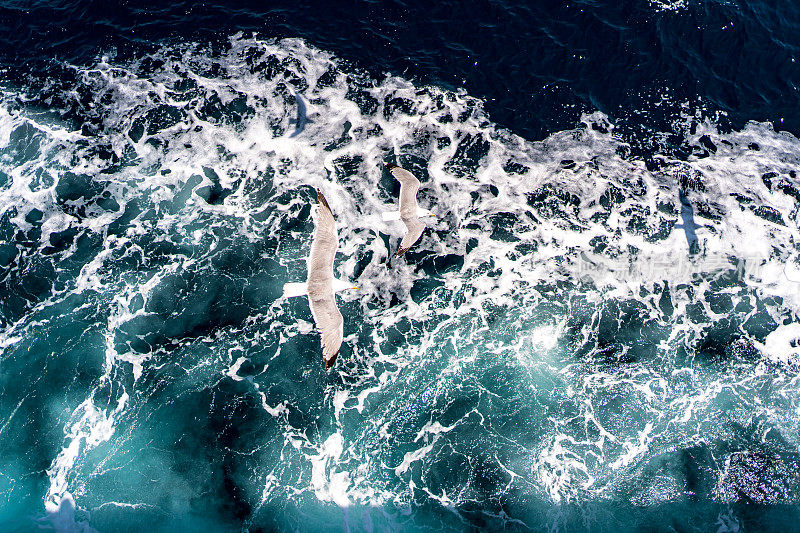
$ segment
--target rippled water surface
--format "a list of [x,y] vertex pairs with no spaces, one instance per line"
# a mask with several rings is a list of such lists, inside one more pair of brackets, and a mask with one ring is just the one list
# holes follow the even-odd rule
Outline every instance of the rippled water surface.
[[[45,38],[56,46],[52,55],[25,49],[5,53],[6,65],[27,65],[28,71],[4,70],[0,106],[0,523],[6,531],[476,531],[791,531],[800,517],[800,377],[800,141],[793,133],[791,42],[776,43],[770,61],[788,60],[770,97],[767,77],[746,78],[746,53],[738,71],[711,53],[705,64],[718,82],[676,84],[678,64],[697,72],[689,41],[671,51],[683,64],[650,51],[639,65],[651,72],[663,61],[662,78],[616,85],[626,97],[611,102],[596,53],[552,32],[550,41],[585,59],[545,57],[530,79],[488,77],[532,60],[473,67],[478,79],[456,80],[469,36],[453,37],[408,73],[402,26],[418,32],[414,6],[395,4],[394,32],[383,32],[389,6],[358,15],[388,40],[385,66],[378,47],[350,57],[340,17],[311,36],[308,27],[277,8],[262,23],[278,29],[270,36],[244,7],[215,22],[226,31],[212,37],[203,33],[215,20],[199,16],[197,34],[155,35],[152,10],[137,11],[114,43],[78,39],[67,22],[64,39],[8,34],[5,45]],[[360,288],[340,294],[345,340],[334,371],[326,375],[307,299],[282,297],[282,284],[304,280],[316,213],[316,187],[325,192],[337,222],[340,242],[334,272]],[[389,260],[405,230],[401,222],[383,222],[381,213],[396,209],[399,185],[382,166],[395,161],[421,179],[420,203],[438,216],[404,258]],[[704,23],[730,11],[781,32],[792,27],[792,12],[767,21],[765,7],[652,2],[636,6],[632,16],[685,27],[706,8]],[[568,28],[590,14],[609,29],[619,12],[581,3],[573,20],[543,19],[537,28]],[[490,35],[519,7],[493,3],[474,16]],[[5,5],[9,27],[35,27],[37,7]],[[558,76],[551,88],[532,85],[524,101],[525,83]],[[713,94],[739,82],[736,102]],[[628,62],[631,39],[609,62]],[[298,98],[308,120],[297,127]],[[711,51],[723,45],[704,29]],[[90,10],[67,17],[103,18]],[[199,6],[212,16],[223,7]]]

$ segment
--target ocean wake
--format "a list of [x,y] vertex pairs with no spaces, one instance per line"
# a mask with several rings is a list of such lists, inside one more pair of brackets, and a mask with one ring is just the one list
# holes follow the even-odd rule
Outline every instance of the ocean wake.
[[[533,143],[491,123],[478,99],[388,75],[380,80],[299,40],[264,41],[236,35],[223,47],[176,43],[125,65],[104,56],[92,67],[64,66],[70,75],[32,92],[4,86],[0,118],[0,520],[20,530],[44,528],[109,531],[189,529],[244,530],[526,529],[626,531],[657,522],[666,509],[687,509],[686,527],[735,531],[748,522],[739,505],[770,504],[778,511],[799,502],[800,317],[800,140],[760,122],[722,134],[711,119],[681,130],[692,153],[681,159],[666,154],[634,155],[607,115],[590,113],[574,128]],[[345,319],[345,341],[333,374],[325,374],[307,300],[282,297],[282,284],[303,279],[313,228],[314,188],[323,190],[337,218],[340,243],[335,274],[360,286],[338,301]],[[421,179],[420,204],[438,216],[405,259],[388,261],[405,229],[401,222],[382,220],[382,212],[396,209],[398,186],[382,163],[398,162]],[[298,131],[296,92],[310,120]]]

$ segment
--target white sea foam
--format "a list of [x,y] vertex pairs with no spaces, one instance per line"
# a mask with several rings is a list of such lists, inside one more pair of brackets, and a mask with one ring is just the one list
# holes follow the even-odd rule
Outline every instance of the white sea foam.
[[79,519],[75,516],[75,504],[72,496],[68,493],[64,493],[58,505],[49,510],[48,516],[44,519],[40,520],[39,528],[43,530],[51,530],[57,533],[98,533],[95,529],[91,527],[87,521]]
[[330,436],[323,444],[318,455],[309,457],[312,465],[312,476],[311,483],[318,498],[323,501],[332,501],[342,508],[351,505],[347,494],[350,483],[350,476],[348,472],[337,472],[336,465],[343,452],[343,440],[341,435],[337,433]]
[[67,436],[68,445],[63,448],[47,472],[50,479],[50,486],[45,499],[45,507],[48,513],[61,513],[63,498],[69,498],[70,505],[72,496],[69,491],[67,477],[82,453],[110,439],[114,432],[115,419],[125,408],[128,398],[127,394],[123,394],[119,399],[117,405],[111,413],[96,408],[91,398],[83,402],[72,414],[72,423]]
[[773,331],[766,337],[763,349],[765,356],[774,361],[783,363],[800,364],[800,323],[792,323],[787,325],[782,325]]

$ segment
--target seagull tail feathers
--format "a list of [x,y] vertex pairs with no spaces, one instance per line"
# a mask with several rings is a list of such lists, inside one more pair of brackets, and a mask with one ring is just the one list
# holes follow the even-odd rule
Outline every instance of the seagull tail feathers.
[[391,221],[400,220],[401,216],[399,211],[386,211],[381,213],[382,220],[385,221]]

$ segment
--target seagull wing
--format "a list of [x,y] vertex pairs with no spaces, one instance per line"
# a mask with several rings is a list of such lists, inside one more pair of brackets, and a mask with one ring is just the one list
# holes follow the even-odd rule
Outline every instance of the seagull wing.
[[402,219],[408,229],[400,244],[399,248],[395,254],[397,257],[401,256],[411,248],[419,239],[425,227],[424,223],[420,221],[418,217],[414,217],[413,219]]
[[329,205],[319,189],[317,193],[318,207],[318,214],[315,232],[310,255],[307,264],[308,272],[307,283],[310,308],[315,322],[322,335],[321,341],[326,370],[330,369],[333,365],[341,347],[343,336],[343,318],[335,302],[333,287],[333,265],[338,243],[335,221]]
[[418,204],[416,197],[420,184],[419,180],[412,174],[408,171],[398,166],[390,166],[389,169],[393,176],[401,183],[400,198],[400,211],[402,219],[417,217]]
[[326,371],[331,369],[339,353],[343,339],[343,318],[341,313],[335,303],[333,294],[320,298],[315,298],[309,293],[310,306],[315,322],[321,333],[321,343]]

